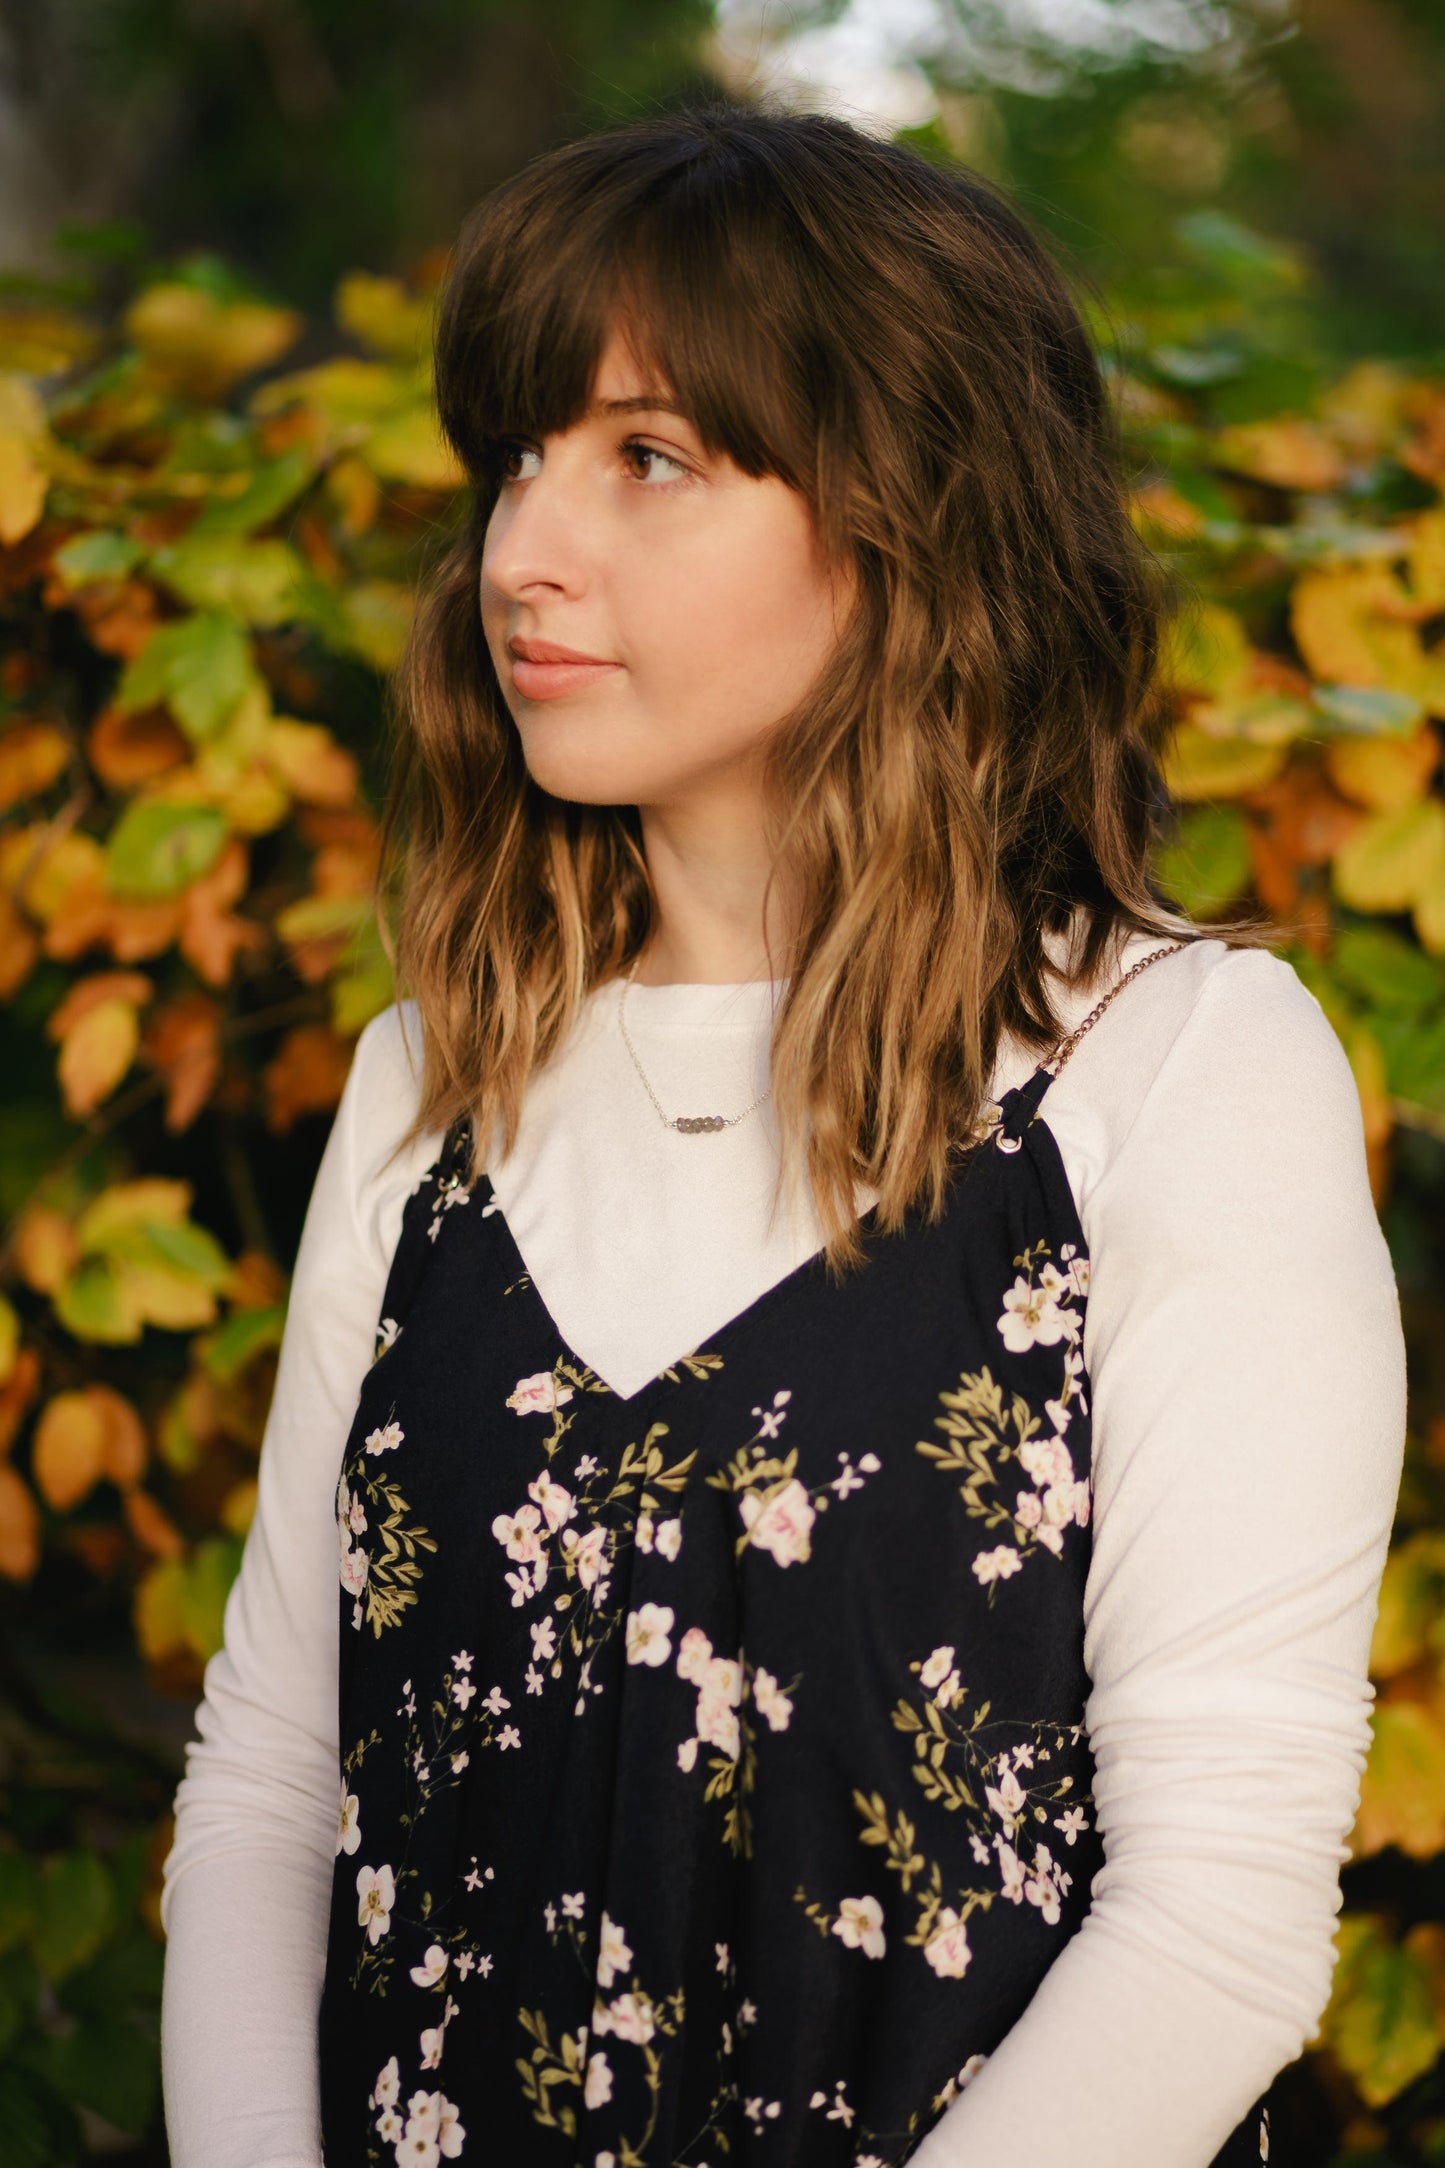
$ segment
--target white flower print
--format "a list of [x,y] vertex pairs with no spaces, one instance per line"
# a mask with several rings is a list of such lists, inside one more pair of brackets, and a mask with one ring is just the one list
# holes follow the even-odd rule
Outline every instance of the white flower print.
[[445,2034],[445,2027],[436,2027],[423,2030],[420,2035],[420,2067],[424,2070],[438,2068],[441,2060]]
[[996,1786],[985,1786],[988,1805],[1012,1834],[1022,1820],[1027,1807],[1027,1797],[1011,1767],[1001,1757],[998,1766],[998,1782]]
[[574,1395],[572,1387],[558,1384],[551,1372],[540,1372],[518,1380],[513,1392],[504,1403],[520,1415],[534,1412],[548,1414],[572,1399]]
[[695,1681],[701,1678],[712,1655],[711,1641],[699,1627],[687,1629],[679,1644],[676,1668],[679,1676],[685,1680]]
[[1053,1826],[1061,1832],[1066,1843],[1072,1847],[1077,1836],[1088,1827],[1087,1818],[1082,1809],[1076,1806],[1067,1809],[1062,1817],[1055,1819]]
[[605,1567],[606,1528],[599,1523],[580,1534],[572,1527],[563,1528],[560,1540],[581,1585],[589,1590],[596,1585]]
[[953,1645],[943,1645],[934,1649],[920,1670],[920,1683],[927,1689],[933,1689],[946,1679],[953,1667],[955,1652]]
[[358,1819],[359,1803],[356,1795],[348,1792],[344,1778],[342,1784],[336,1851],[337,1856],[343,1851],[353,1855],[359,1847],[361,1836]]
[[604,1991],[610,1990],[617,1975],[626,1972],[632,1965],[633,1953],[626,1940],[624,1929],[604,1911],[601,1916],[600,1936],[596,1972],[597,1983]]
[[1052,1346],[1069,1335],[1073,1320],[1059,1306],[1054,1294],[1042,1285],[1034,1286],[1021,1275],[1003,1298],[1004,1311],[996,1323],[1008,1351],[1016,1353],[1025,1352],[1036,1344]]
[[607,2007],[605,2025],[594,2022],[594,2031],[607,2030],[615,2033],[617,2037],[633,2045],[646,2045],[654,2036],[656,2029],[647,1996],[628,1992],[611,2001]]
[[1011,1845],[1000,1836],[995,1835],[994,1844],[997,1851],[1002,1885],[1001,1894],[1008,1901],[1017,1905],[1023,1902],[1025,1869]]
[[375,2127],[377,2132],[385,2142],[394,2143],[402,2139],[404,2132],[404,2126],[401,2116],[394,2107],[388,2107],[378,2119]]
[[789,1696],[781,1691],[775,1677],[764,1668],[758,1667],[753,1677],[753,1700],[759,1712],[773,1731],[782,1731],[788,1727],[794,1707]]
[[379,2073],[373,2092],[368,2100],[368,2108],[393,2107],[398,2100],[400,2079],[398,2058],[394,2054]]
[[428,2094],[418,2091],[408,2101],[408,2118],[403,2138],[396,2148],[396,2159],[400,2168],[436,2168],[439,2157],[456,2158],[461,2154],[466,2133],[460,2122],[458,2109],[439,2092]]
[[455,1670],[463,1673],[470,1672],[473,1661],[472,1655],[464,1650],[452,1656],[452,1663]]
[[396,1320],[389,1317],[380,1319],[378,1331],[378,1344],[376,1352],[377,1358],[394,1344],[401,1329]]
[[537,1533],[542,1516],[537,1505],[529,1503],[519,1508],[515,1514],[497,1514],[491,1523],[493,1536],[505,1547],[508,1557],[528,1563],[540,1558],[543,1543]]
[[869,1958],[882,1958],[886,1945],[882,1909],[878,1900],[870,1894],[857,1898],[844,1897],[840,1905],[839,1915],[831,1930],[850,1948],[861,1948]]
[[612,2075],[605,2051],[598,2050],[589,2055],[584,2090],[584,2099],[587,2109],[596,2109],[612,2098]]
[[422,1988],[429,1988],[437,1984],[445,1975],[449,1961],[448,1953],[441,1945],[434,1943],[427,1949],[422,1964],[410,1969],[410,1977],[413,1983]]
[[655,1524],[651,1514],[645,1511],[640,1513],[635,1525],[634,1542],[637,1549],[645,1554],[650,1554],[652,1550],[655,1530]]
[[555,1623],[550,1617],[531,1623],[532,1653],[535,1662],[544,1663],[550,1660],[556,1652]]
[[680,1517],[673,1517],[657,1524],[655,1540],[657,1553],[669,1561],[676,1560],[682,1539],[682,1523]]
[[630,1663],[658,1666],[666,1661],[672,1650],[670,1635],[674,1622],[674,1613],[671,1607],[646,1602],[637,1610],[629,1613],[626,1628],[627,1658]]
[[1035,1854],[1033,1874],[1024,1882],[1024,1894],[1029,1902],[1039,1908],[1044,1919],[1050,1924],[1057,1924],[1061,1915],[1058,1886],[1055,1879],[1052,1859],[1047,1846],[1037,1845]]
[[739,1502],[740,1513],[752,1544],[771,1553],[780,1566],[807,1561],[811,1557],[810,1534],[815,1518],[815,1510],[806,1489],[798,1479],[792,1478],[773,1494],[760,1496],[754,1491],[744,1492]]
[[358,1923],[366,1929],[368,1941],[374,1946],[389,1928],[391,1912],[395,1902],[395,1883],[391,1865],[383,1865],[378,1870],[364,1865],[357,1875],[358,1909]]
[[549,1531],[554,1531],[573,1516],[576,1510],[572,1493],[562,1484],[553,1478],[545,1469],[528,1487],[528,1496],[541,1507]]
[[520,1748],[521,1740],[519,1731],[513,1725],[505,1725],[498,1736],[498,1751],[510,1748]]
[[393,1421],[368,1433],[365,1442],[365,1451],[373,1456],[398,1447],[404,1438],[404,1432],[399,1424]]
[[452,1689],[452,1699],[464,1712],[477,1691],[471,1678],[464,1676],[454,1682]]
[[1005,1546],[1000,1546],[990,1552],[979,1554],[972,1562],[972,1569],[981,1583],[985,1584],[1002,1579],[1006,1579],[1021,1570],[1022,1561],[1017,1551]]
[[692,1736],[679,1744],[677,1751],[678,1767],[685,1773],[690,1773],[695,1765],[699,1740],[697,1736]]
[[965,1923],[952,1908],[944,1907],[939,1910],[933,1929],[924,1948],[924,1956],[940,1978],[962,1978],[967,1969],[972,1953],[968,1942]]
[[1027,1440],[1018,1447],[1017,1459],[1039,1488],[1071,1486],[1073,1482],[1073,1466],[1068,1447],[1062,1437],[1057,1436]]

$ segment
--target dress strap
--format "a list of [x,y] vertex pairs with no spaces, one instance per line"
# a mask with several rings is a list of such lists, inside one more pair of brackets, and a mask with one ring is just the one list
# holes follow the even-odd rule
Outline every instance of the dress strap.
[[1024,1129],[1035,1119],[1043,1096],[1081,1041],[1120,992],[1145,969],[1191,944],[1178,941],[1149,952],[1120,977],[1069,1036],[1055,1047],[1025,1084],[1008,1092],[1000,1104],[1002,1117],[998,1131],[998,1149],[1013,1153],[1021,1148]]

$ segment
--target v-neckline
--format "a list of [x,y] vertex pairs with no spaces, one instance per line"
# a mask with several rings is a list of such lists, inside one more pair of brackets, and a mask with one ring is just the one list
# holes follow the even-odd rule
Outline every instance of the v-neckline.
[[[805,1278],[821,1267],[825,1247],[820,1246],[740,1309],[646,1379],[633,1393],[622,1394],[573,1347],[561,1330],[520,1247],[488,1174],[478,1177],[488,1187],[482,1214],[499,1222],[504,1243],[519,1267],[535,1306],[564,1357],[593,1376],[622,1407],[636,1406],[664,1384],[679,1382],[674,1375],[689,1358],[715,1352],[720,1341],[737,1336],[794,1291]],[[871,1232],[878,1209],[876,1202],[857,1216],[859,1233]]]

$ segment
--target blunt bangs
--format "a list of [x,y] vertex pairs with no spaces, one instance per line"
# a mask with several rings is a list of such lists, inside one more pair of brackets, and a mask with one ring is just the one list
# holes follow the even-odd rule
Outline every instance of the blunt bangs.
[[630,155],[618,138],[583,140],[526,168],[486,200],[463,231],[443,288],[438,317],[435,370],[439,424],[475,485],[489,498],[498,438],[540,438],[573,426],[586,410],[602,354],[614,329],[624,338],[644,373],[644,384],[683,410],[711,455],[725,455],[750,476],[775,475],[817,503],[820,422],[812,395],[825,328],[799,320],[795,297],[806,290],[780,198],[737,146],[670,145],[640,133]]

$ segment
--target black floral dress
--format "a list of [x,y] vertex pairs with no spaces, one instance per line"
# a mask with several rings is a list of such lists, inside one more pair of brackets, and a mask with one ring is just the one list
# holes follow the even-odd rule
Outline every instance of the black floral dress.
[[[636,1393],[620,1398],[567,1348],[528,1273],[486,1177],[466,1187],[468,1128],[459,1124],[409,1200],[337,1489],[340,1592],[340,1820],[318,2049],[327,2168],[459,2160],[515,2168],[891,2168],[907,2159],[1016,2021],[1085,1913],[1103,1849],[1093,1816],[1081,1607],[1090,1554],[1090,1410],[1081,1342],[1090,1267],[1059,1150],[1038,1109],[1052,1074],[1043,1068],[988,1113],[939,1220],[881,1236],[864,1215],[865,1267],[835,1283],[814,1256]],[[1268,2116],[1260,2102],[1217,2157],[1220,2166],[1266,2159]]]

